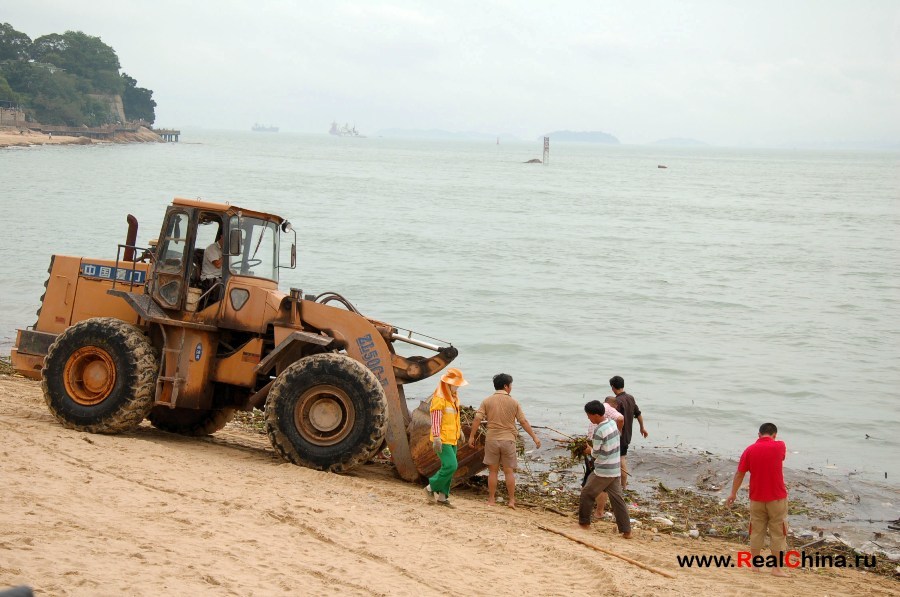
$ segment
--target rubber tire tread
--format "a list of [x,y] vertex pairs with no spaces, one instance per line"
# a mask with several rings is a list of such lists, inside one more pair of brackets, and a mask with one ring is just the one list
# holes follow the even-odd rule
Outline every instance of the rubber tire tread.
[[[370,459],[371,455],[383,444],[387,427],[387,400],[377,377],[361,363],[344,354],[324,353],[306,357],[290,365],[276,379],[268,395],[265,409],[267,433],[273,447],[285,460],[305,467],[341,473],[349,471]],[[305,441],[297,430],[293,418],[295,401],[309,388],[326,383],[332,384],[345,390],[356,408],[354,429],[346,439],[334,446],[322,447]]]
[[186,436],[196,437],[210,435],[220,430],[233,419],[236,411],[235,407],[228,407],[204,410],[181,408],[171,409],[167,406],[156,406],[150,412],[147,417],[151,424],[159,430]]
[[[154,349],[146,335],[137,327],[115,318],[92,318],[74,324],[57,337],[51,346],[45,359],[41,383],[45,400],[51,412],[65,427],[91,433],[114,434],[132,430],[140,424],[153,407],[158,364]],[[88,406],[79,404],[68,395],[63,378],[66,361],[75,350],[90,345],[101,347],[109,353],[116,366],[116,383],[109,397],[99,404]]]

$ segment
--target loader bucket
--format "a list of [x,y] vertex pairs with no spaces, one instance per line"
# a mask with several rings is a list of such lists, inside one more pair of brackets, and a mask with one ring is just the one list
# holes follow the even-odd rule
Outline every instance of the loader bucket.
[[[433,451],[430,436],[431,419],[429,411],[429,402],[424,401],[411,414],[411,420],[407,429],[409,437],[409,443],[411,455],[420,474],[426,477],[432,476],[441,466],[440,461]],[[457,485],[487,468],[483,463],[484,455],[483,435],[478,435],[475,448],[470,448],[467,443],[458,448],[457,457],[459,465],[453,477],[453,486]],[[468,439],[471,432],[470,422],[463,416],[462,427]]]

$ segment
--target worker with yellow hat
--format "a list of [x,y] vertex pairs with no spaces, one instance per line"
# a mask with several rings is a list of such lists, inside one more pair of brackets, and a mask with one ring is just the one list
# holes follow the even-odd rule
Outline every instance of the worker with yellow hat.
[[457,444],[465,441],[460,419],[460,408],[457,393],[459,388],[468,384],[460,370],[455,368],[450,368],[443,375],[437,388],[431,398],[430,410],[432,418],[430,437],[435,454],[440,458],[441,468],[429,479],[429,483],[424,489],[430,503],[434,501],[443,506],[454,508],[448,501],[453,474],[458,469],[457,452]]

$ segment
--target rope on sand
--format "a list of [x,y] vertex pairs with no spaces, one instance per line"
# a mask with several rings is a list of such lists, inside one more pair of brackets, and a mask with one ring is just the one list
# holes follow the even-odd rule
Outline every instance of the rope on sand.
[[587,542],[564,532],[546,527],[541,525],[537,525],[539,529],[556,534],[560,535],[570,540],[608,555],[619,558],[629,563],[641,568],[668,578],[677,578],[673,574],[653,567],[617,553]]

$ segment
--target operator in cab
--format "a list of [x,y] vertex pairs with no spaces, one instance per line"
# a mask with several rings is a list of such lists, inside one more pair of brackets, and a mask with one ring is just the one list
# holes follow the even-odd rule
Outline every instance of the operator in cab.
[[220,280],[222,276],[222,263],[223,259],[222,242],[222,227],[220,226],[215,237],[215,241],[208,246],[204,251],[201,271],[201,285],[204,295],[209,293],[205,301],[208,304],[219,300],[219,293],[218,289],[210,291]]

